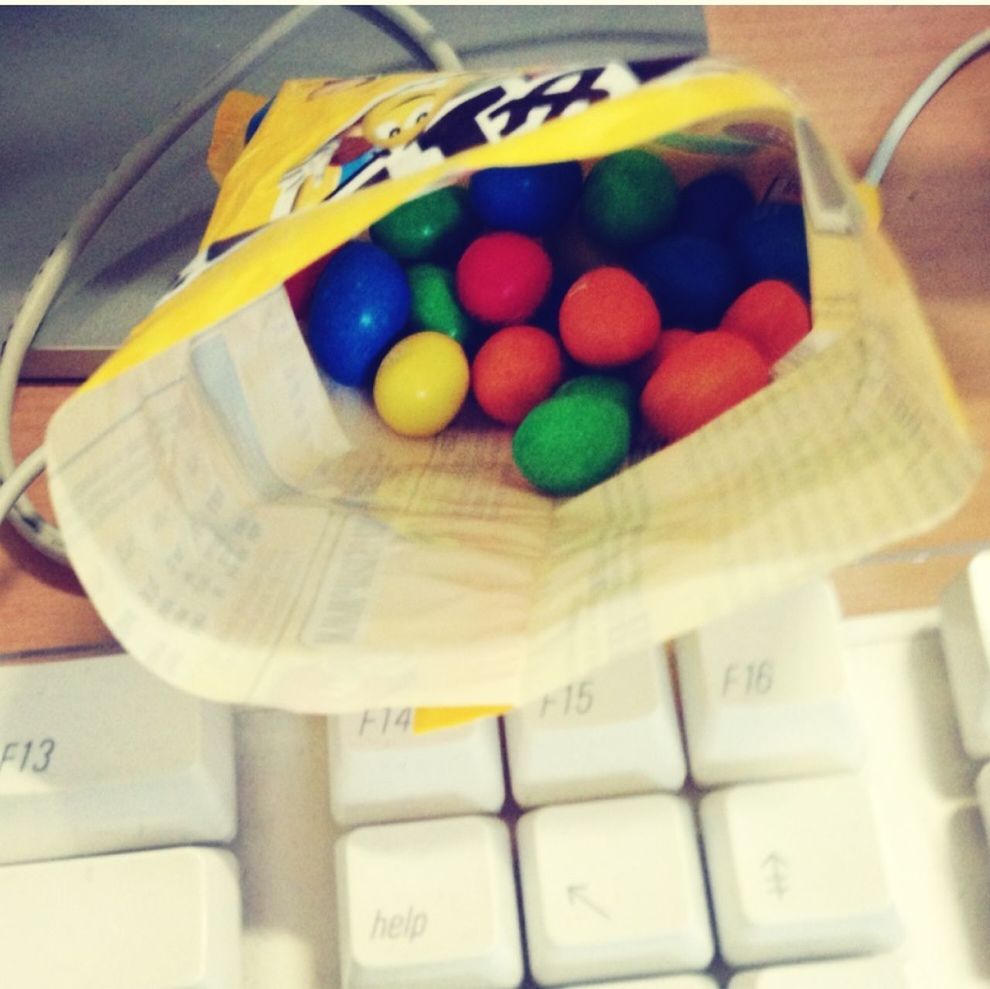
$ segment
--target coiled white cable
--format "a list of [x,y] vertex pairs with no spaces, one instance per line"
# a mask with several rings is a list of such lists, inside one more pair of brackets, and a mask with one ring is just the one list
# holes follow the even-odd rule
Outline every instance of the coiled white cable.
[[43,447],[39,447],[26,457],[0,486],[0,520],[8,514],[27,488],[43,471],[45,467],[44,451]]
[[880,142],[864,174],[864,180],[874,186],[878,186],[899,143],[917,116],[942,86],[967,63],[990,48],[990,28],[977,33],[950,53],[929,75],[905,103],[892,122]]
[[[270,54],[310,17],[322,10],[321,6],[299,6],[284,15],[223,66],[194,96],[182,104],[148,136],[133,147],[85,204],[37,272],[13,320],[0,360],[0,493],[0,523],[9,513],[12,524],[21,536],[54,561],[68,563],[62,536],[55,526],[45,521],[22,491],[45,466],[40,447],[31,457],[33,465],[40,461],[42,467],[26,478],[18,473],[12,447],[11,428],[15,395],[24,359],[45,316],[66,279],[71,266],[114,209],[162,154],[263,57]],[[432,25],[416,11],[402,6],[374,6],[375,11],[413,41],[440,70],[458,70],[462,65],[450,45],[437,35]]]
[[[164,152],[212,106],[218,97],[246,74],[248,70],[318,11],[320,7],[298,7],[283,16],[228,62],[192,97],[181,105],[150,134],[135,145],[108,176],[101,187],[89,198],[35,275],[12,323],[0,364],[0,420],[6,427],[0,431],[0,476],[13,478],[15,463],[12,447],[11,428],[14,400],[23,361],[45,316],[66,279],[71,266],[117,205]],[[11,514],[11,521],[22,536],[51,558],[66,563],[64,544],[57,528],[44,520],[26,497],[22,497]]]
[[405,35],[415,42],[437,69],[443,71],[460,71],[463,67],[461,61],[454,49],[442,38],[438,36],[432,24],[412,7],[406,6],[375,5],[373,9],[376,13],[395,26]]

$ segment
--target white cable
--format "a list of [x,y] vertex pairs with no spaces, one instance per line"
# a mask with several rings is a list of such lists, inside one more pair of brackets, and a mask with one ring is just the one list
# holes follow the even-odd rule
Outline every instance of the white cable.
[[[263,56],[321,8],[317,7],[298,7],[283,16],[228,62],[191,98],[183,103],[149,135],[132,148],[75,217],[69,228],[36,273],[12,323],[0,363],[0,422],[6,427],[0,430],[0,478],[11,475],[15,467],[11,437],[14,398],[23,362],[40,325],[66,278],[70,267],[116,206],[166,150],[208,110],[222,93],[233,85]],[[61,537],[56,528],[42,519],[28,499],[23,498],[10,519],[20,534],[48,556],[60,562],[67,560]]]
[[0,483],[0,523],[5,518],[30,484],[43,472],[45,465],[44,451],[43,447],[38,447],[17,466],[7,479]]
[[[194,96],[181,105],[147,137],[134,146],[86,203],[33,278],[10,329],[0,360],[0,422],[6,427],[0,430],[0,480],[16,471],[11,432],[14,400],[23,361],[45,316],[66,279],[70,267],[121,200],[162,154],[212,106],[216,99],[311,16],[321,10],[320,6],[300,6],[283,16],[218,71]],[[437,35],[429,21],[410,7],[375,5],[377,13],[417,44],[439,70],[461,70],[462,63],[450,45]],[[28,498],[22,496],[0,513],[0,522],[10,512],[12,523],[22,537],[55,561],[68,562],[59,530],[40,516]]]
[[418,45],[438,70],[445,71],[459,71],[463,69],[461,60],[448,42],[438,36],[432,24],[413,8],[408,6],[374,5],[373,9],[383,18],[395,26],[404,34]]
[[898,144],[916,117],[935,94],[951,77],[969,61],[990,48],[990,28],[976,34],[953,51],[938,65],[909,98],[895,117],[878,146],[871,161],[864,174],[864,180],[874,186],[878,186]]

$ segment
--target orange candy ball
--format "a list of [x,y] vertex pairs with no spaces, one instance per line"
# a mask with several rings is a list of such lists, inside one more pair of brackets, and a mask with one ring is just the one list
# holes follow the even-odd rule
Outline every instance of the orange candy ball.
[[811,317],[809,308],[801,294],[783,280],[765,280],[756,283],[740,295],[725,313],[719,328],[746,338],[760,351],[769,363],[773,364],[787,353],[811,330]]
[[532,326],[518,325],[503,328],[494,333],[477,352],[471,368],[471,386],[476,400],[486,414],[503,425],[517,426],[535,406],[549,397],[561,382],[564,374],[563,360],[559,345],[550,333]]
[[684,343],[696,336],[698,332],[691,330],[675,328],[671,329],[663,329],[654,348],[637,362],[631,369],[631,379],[640,386],[646,383],[664,359],[667,356]]
[[767,361],[749,341],[727,332],[711,331],[694,335],[694,339],[684,342],[665,358],[645,386],[640,397],[640,409],[645,421],[655,433],[668,442],[673,442],[690,434],[759,390],[770,381],[770,368]]
[[633,275],[621,268],[607,266],[594,269],[581,276],[566,293],[559,312],[560,335],[565,349],[575,360],[589,367],[600,368],[616,367],[635,361],[650,352],[656,344],[661,330],[660,314],[650,293]]

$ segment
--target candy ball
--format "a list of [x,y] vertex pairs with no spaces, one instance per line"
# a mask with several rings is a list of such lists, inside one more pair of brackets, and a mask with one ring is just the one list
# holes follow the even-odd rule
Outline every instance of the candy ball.
[[473,174],[469,184],[470,202],[477,216],[491,227],[533,235],[546,233],[563,222],[580,198],[583,179],[582,169],[577,161],[540,165],[486,169]]
[[522,476],[538,489],[552,495],[574,495],[608,478],[622,463],[628,454],[631,441],[631,416],[612,397],[592,394],[575,394],[552,398],[537,406],[527,415],[514,434],[512,446],[514,460]]
[[762,280],[786,280],[807,298],[809,294],[809,270],[803,211],[800,205],[776,203],[758,205],[742,216],[732,228],[730,242],[749,285]]
[[506,325],[526,321],[537,309],[550,288],[553,272],[549,256],[537,241],[514,232],[505,231],[483,235],[471,243],[458,262],[455,275],[458,297],[468,313],[485,323]]
[[428,437],[440,432],[453,420],[464,403],[469,388],[469,366],[461,346],[448,335],[425,330],[403,338],[390,349],[380,364],[374,379],[373,398],[376,409],[383,420],[396,432],[409,437]]
[[409,323],[412,330],[433,330],[444,333],[463,345],[468,345],[474,333],[474,325],[457,301],[453,271],[428,262],[408,267],[407,274],[412,297]]
[[674,329],[666,329],[662,334],[655,349],[658,355],[658,361],[663,359],[686,342],[692,339],[697,335],[697,331],[682,329]]
[[617,403],[631,416],[636,412],[638,398],[635,390],[629,382],[620,377],[603,374],[583,374],[570,379],[560,386],[554,394],[555,398],[577,395],[592,395],[608,399]]
[[533,407],[550,396],[563,378],[563,361],[558,342],[547,331],[531,326],[517,325],[498,330],[482,345],[474,359],[471,369],[471,385],[474,396],[485,413],[500,423],[513,426],[518,425]]
[[378,362],[391,344],[401,333],[408,317],[411,295],[405,272],[397,262],[378,246],[360,241],[353,241],[340,248],[328,262],[316,286],[309,313],[309,342],[316,361],[332,379],[344,385],[357,386],[368,383]]
[[[544,298],[528,322],[556,334],[558,329],[560,307],[567,292],[573,283],[573,279],[566,279],[555,267],[550,286]],[[554,265],[558,261],[554,255]]]
[[690,183],[680,192],[675,226],[678,232],[694,234],[718,240],[726,236],[734,223],[756,204],[754,196],[747,184],[735,174],[727,172],[714,172]]
[[269,100],[253,114],[249,120],[245,130],[244,140],[245,145],[250,142],[260,126],[272,105],[274,98]]
[[297,319],[301,319],[305,317],[309,310],[318,281],[328,261],[328,255],[318,259],[288,278],[285,283],[285,288],[290,304]]
[[650,244],[637,254],[632,266],[635,273],[650,291],[659,309],[665,325],[689,329],[711,329],[717,326],[728,307],[744,286],[737,263],[729,252],[715,241],[692,235],[670,235]]
[[752,344],[740,337],[718,330],[699,334],[670,353],[646,384],[640,396],[640,410],[648,426],[665,441],[672,442],[690,434],[759,390],[770,381],[769,365]]
[[757,348],[769,363],[773,364],[786,354],[811,330],[811,317],[809,308],[803,297],[787,283],[779,280],[766,280],[757,283],[742,293],[726,312],[721,322],[720,329],[745,337]]
[[665,329],[660,333],[657,343],[652,350],[636,363],[630,370],[630,378],[641,386],[646,383],[663,360],[671,353],[680,346],[697,335],[696,331],[675,328]]
[[672,223],[676,214],[677,188],[672,171],[659,157],[640,149],[630,149],[603,158],[591,169],[585,181],[581,201],[582,218],[590,235],[609,248],[632,248],[643,244],[665,231]]
[[660,314],[649,292],[633,275],[623,269],[615,267],[602,267],[586,273],[573,284],[563,299],[559,315],[561,339],[566,350],[577,361],[591,367],[614,367],[634,361],[649,352],[656,343],[660,332]]
[[450,186],[422,195],[400,206],[372,225],[370,231],[371,240],[397,259],[405,262],[441,259],[458,253],[472,234],[473,224],[466,190],[457,186]]

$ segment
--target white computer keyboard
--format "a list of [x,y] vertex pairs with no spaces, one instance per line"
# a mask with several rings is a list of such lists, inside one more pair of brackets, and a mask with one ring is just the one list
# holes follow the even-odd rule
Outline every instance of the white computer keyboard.
[[979,807],[990,808],[990,685],[990,556],[977,556],[936,609],[841,621],[830,586],[816,583],[557,691],[508,717],[413,737],[409,710],[377,709],[330,720],[259,710],[230,711],[175,692],[125,656],[56,663],[0,664],[0,988],[19,989],[474,989],[613,984],[618,989],[969,989],[990,986],[990,854]]

